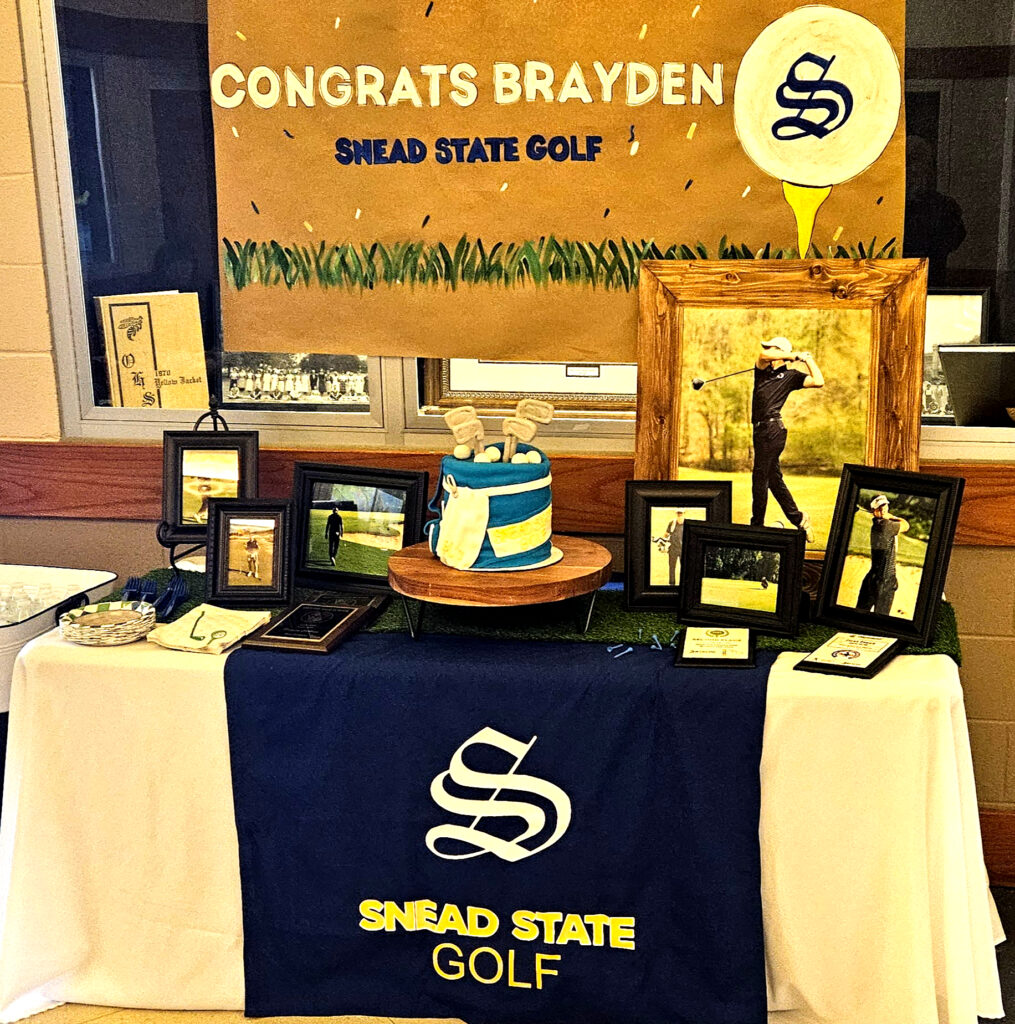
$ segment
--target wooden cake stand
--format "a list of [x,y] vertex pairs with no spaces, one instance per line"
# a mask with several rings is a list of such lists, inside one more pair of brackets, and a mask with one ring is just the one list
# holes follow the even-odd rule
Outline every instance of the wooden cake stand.
[[[517,571],[472,572],[453,569],[444,565],[431,553],[426,542],[413,545],[391,555],[388,564],[390,586],[401,596],[410,634],[415,639],[420,633],[425,603],[478,607],[506,607],[550,603],[591,595],[580,624],[583,633],[587,631],[594,607],[596,592],[610,577],[611,556],[608,550],[600,545],[580,538],[554,535],[551,543],[562,551],[563,557],[558,563],[540,568]],[[406,598],[412,598],[421,603],[416,620],[411,614]]]

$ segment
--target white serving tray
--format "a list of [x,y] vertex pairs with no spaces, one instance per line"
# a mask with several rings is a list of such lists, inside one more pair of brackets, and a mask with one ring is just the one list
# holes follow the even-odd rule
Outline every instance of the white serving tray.
[[0,626],[0,714],[9,710],[10,689],[14,664],[21,649],[28,641],[55,627],[58,613],[81,604],[95,601],[109,593],[117,579],[117,574],[107,570],[86,570],[54,567],[0,564],[0,586],[21,583],[40,586],[49,585],[72,593],[57,600],[48,607],[19,622]]

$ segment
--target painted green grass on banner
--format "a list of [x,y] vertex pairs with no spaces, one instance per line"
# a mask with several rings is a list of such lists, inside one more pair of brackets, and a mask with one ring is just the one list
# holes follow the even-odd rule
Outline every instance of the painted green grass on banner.
[[[561,240],[551,235],[532,240],[489,244],[463,235],[451,249],[443,242],[352,243],[285,246],[276,241],[260,242],[223,239],[223,261],[227,285],[238,291],[253,285],[293,288],[311,287],[370,290],[380,286],[439,287],[449,290],[472,286],[537,287],[564,284],[618,291],[635,291],[642,259],[795,259],[796,249],[776,249],[770,243],[757,250],[723,237],[712,252],[702,243],[662,245],[653,240],[604,239],[600,242]],[[880,246],[876,238],[867,243],[831,246],[823,253],[813,244],[807,255],[814,258],[893,258],[899,254],[895,237]]]

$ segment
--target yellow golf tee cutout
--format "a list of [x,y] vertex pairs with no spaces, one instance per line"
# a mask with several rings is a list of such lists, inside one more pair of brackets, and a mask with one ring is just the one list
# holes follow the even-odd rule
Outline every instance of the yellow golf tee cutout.
[[797,223],[798,245],[798,254],[801,259],[806,258],[813,232],[817,211],[830,194],[833,186],[815,187],[799,185],[783,181],[783,190],[786,200],[793,211]]

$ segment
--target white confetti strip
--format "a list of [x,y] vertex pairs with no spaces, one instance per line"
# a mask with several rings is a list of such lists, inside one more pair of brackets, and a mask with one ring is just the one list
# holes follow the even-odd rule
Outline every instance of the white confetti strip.
[[839,225],[835,231],[832,236],[832,240],[837,242],[843,233],[844,227],[843,225]]
[[341,19],[339,15],[338,17],[335,18],[334,28],[337,29],[340,27],[340,23]]
[[630,150],[630,155],[632,156],[636,155],[639,149],[640,145],[639,141],[635,140],[631,145]]
[[639,40],[644,40],[646,36],[648,27],[647,23],[643,23],[639,35]]
[[697,126],[697,122],[692,122],[689,128],[686,136],[688,140],[693,139]]
[[751,186],[749,185],[743,190],[741,198],[745,198],[750,192],[751,190]]
[[242,41],[247,41],[247,38],[243,32],[236,30],[235,35]]
[[504,181],[502,185],[501,184],[500,191],[502,192],[506,191],[508,188],[508,182]]
[[361,209],[357,208],[355,214],[355,219],[360,219],[361,215]]
[[311,224],[307,221],[304,221],[303,224],[307,231],[309,232],[313,232],[313,228]]
[[701,9],[701,4],[697,4],[693,10],[691,16],[692,19],[696,18]]
[[239,138],[239,133],[236,127],[235,126],[231,126],[232,134],[233,132],[234,137]]

